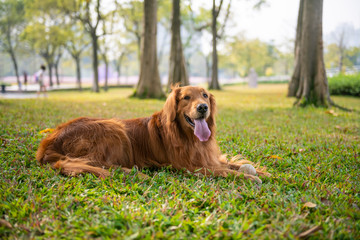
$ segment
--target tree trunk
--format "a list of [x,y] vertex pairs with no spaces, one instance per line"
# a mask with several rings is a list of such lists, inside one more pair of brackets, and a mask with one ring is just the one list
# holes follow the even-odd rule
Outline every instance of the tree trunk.
[[295,96],[297,100],[294,105],[304,106],[309,105],[322,106],[327,107],[330,99],[327,80],[324,63],[323,54],[322,25],[322,18],[323,0],[315,0],[309,1],[301,0],[300,5],[298,25],[297,36],[295,46],[296,57],[295,62],[295,67],[291,82],[290,81],[288,96]]
[[81,73],[80,62],[80,58],[78,55],[75,59],[76,64],[76,68],[77,84],[80,91],[82,90],[81,81]]
[[18,87],[19,91],[21,91],[21,83],[18,70],[18,66],[14,49],[12,43],[11,37],[10,30],[8,30],[6,36],[7,34],[7,40],[9,47],[7,50],[11,57],[13,63],[16,76]]
[[59,74],[58,69],[58,65],[56,64],[54,64],[55,71],[56,83],[58,87],[60,84]]
[[209,88],[210,89],[215,89],[219,90],[221,89],[218,81],[218,64],[217,45],[217,29],[216,25],[217,13],[216,7],[215,0],[213,0],[212,19],[212,39],[213,43],[212,62],[212,73],[211,82]]
[[95,29],[91,34],[92,41],[93,59],[93,74],[94,74],[92,90],[95,92],[99,92],[99,88],[98,63],[98,37],[96,34]]
[[208,56],[205,56],[206,70],[206,79],[208,84],[210,85],[211,83],[210,79],[211,67],[210,59],[210,55],[206,55]]
[[294,54],[295,58],[294,67],[294,72],[290,81],[288,89],[288,97],[295,97],[296,95],[297,89],[299,88],[300,62],[300,53],[301,55],[300,48],[301,37],[302,27],[303,12],[304,4],[304,0],[300,0],[300,5],[299,9],[298,16],[297,26],[295,43]]
[[172,18],[172,24],[171,31],[172,37],[171,41],[170,64],[169,70],[168,89],[173,85],[179,84],[183,86],[189,85],[189,81],[186,69],[185,60],[182,47],[180,27],[181,26],[180,15],[180,0],[173,0],[173,4],[172,11],[173,9]]
[[21,91],[21,83],[18,70],[18,66],[15,54],[12,48],[9,52],[13,63],[16,76],[18,87],[19,91]]
[[118,72],[117,79],[117,85],[120,85],[120,81],[121,73],[122,63],[125,56],[125,52],[122,52],[118,60],[118,63],[116,67],[117,67],[117,74]]
[[57,54],[54,66],[55,70],[56,81],[58,86],[60,85],[59,73],[58,68],[62,53],[62,52],[60,49],[58,54]]
[[345,55],[341,52],[340,51],[339,64],[339,72],[340,74],[343,73],[343,55]]
[[157,32],[157,0],[144,0],[144,31],[142,43],[141,47],[142,51],[141,60],[140,75],[136,91],[134,95],[141,98],[160,98],[165,96],[162,90],[160,78],[157,61],[157,42],[156,38]]
[[104,60],[105,68],[105,80],[104,87],[104,91],[108,91],[108,66],[109,66],[108,61],[105,56]]
[[[53,63],[52,63],[48,61],[47,60],[47,64],[49,73],[49,84],[51,88],[53,85],[52,77],[52,73]],[[42,80],[45,81],[45,80],[46,79]]]
[[117,62],[115,68],[116,66],[117,76],[117,85],[120,85],[120,81],[121,67],[119,62]]

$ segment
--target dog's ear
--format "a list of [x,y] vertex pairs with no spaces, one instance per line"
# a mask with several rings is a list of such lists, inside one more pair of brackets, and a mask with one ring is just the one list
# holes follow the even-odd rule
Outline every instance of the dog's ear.
[[211,94],[209,94],[210,104],[210,115],[208,120],[208,124],[211,131],[211,132],[215,132],[216,123],[215,122],[215,116],[217,111],[215,97]]
[[176,87],[174,87],[168,97],[163,108],[163,112],[165,113],[166,117],[166,121],[169,123],[175,120],[176,118],[178,101],[178,96],[180,92],[180,88]]

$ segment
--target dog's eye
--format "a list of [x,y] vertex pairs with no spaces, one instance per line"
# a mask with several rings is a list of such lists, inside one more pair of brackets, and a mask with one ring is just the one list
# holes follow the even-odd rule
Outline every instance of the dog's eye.
[[189,100],[190,98],[190,96],[185,96],[184,98],[185,100]]
[[208,98],[208,96],[205,92],[203,95],[204,98]]

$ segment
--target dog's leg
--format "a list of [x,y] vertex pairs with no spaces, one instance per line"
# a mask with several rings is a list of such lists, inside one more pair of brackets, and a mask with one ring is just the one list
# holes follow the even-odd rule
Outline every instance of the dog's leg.
[[241,166],[245,164],[249,164],[253,166],[254,166],[256,171],[256,174],[260,176],[271,177],[271,174],[267,172],[265,168],[261,168],[255,165],[255,166],[254,165],[254,163],[248,160],[242,159],[243,160],[238,160],[239,157],[237,156],[232,157],[230,161],[227,160],[226,155],[222,155],[219,160],[220,160],[220,162],[224,164],[232,170],[234,170],[239,171]]
[[243,173],[233,170],[226,168],[216,168],[208,169],[204,168],[200,168],[195,170],[192,172],[199,173],[200,173],[206,176],[212,175],[214,176],[218,176],[227,177],[228,175],[243,176],[244,176],[245,179],[248,179],[254,182],[261,183],[263,182],[256,176]]
[[110,175],[109,171],[100,167],[97,167],[89,165],[87,160],[86,159],[78,158],[73,158],[65,157],[65,159],[64,160],[60,160],[53,164],[52,163],[52,168],[56,169],[60,169],[60,172],[65,175],[72,176],[76,176],[82,173],[91,173],[103,179]]

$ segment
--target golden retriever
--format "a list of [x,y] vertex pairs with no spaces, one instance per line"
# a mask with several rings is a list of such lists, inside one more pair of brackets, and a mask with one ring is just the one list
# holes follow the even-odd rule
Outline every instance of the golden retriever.
[[[246,178],[261,183],[254,170],[252,174],[241,173],[241,166],[250,162],[245,160],[236,163],[227,161],[225,156],[221,154],[215,138],[215,123],[216,103],[213,95],[201,87],[185,86],[187,87],[175,87],[169,95],[162,110],[149,117],[125,120],[111,119],[101,119],[81,117],[60,125],[42,141],[36,155],[37,160],[42,164],[50,164],[53,169],[60,169],[61,173],[72,176],[82,173],[88,172],[103,178],[109,175],[108,168],[114,167],[131,168],[135,166],[139,168],[171,166],[176,169],[186,169],[191,172],[207,175],[226,176],[230,174],[237,175],[242,175]],[[257,168],[257,175],[268,175]]]

